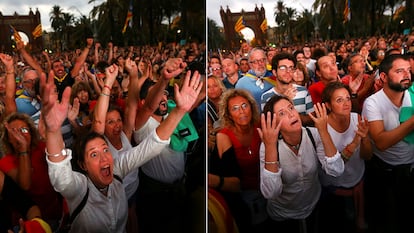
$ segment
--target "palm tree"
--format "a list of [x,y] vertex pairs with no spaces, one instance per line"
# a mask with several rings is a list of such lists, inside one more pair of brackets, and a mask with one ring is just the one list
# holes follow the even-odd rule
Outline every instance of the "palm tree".
[[74,19],[74,15],[69,13],[63,13],[63,22],[62,28],[63,36],[63,40],[62,45],[63,43],[63,49],[67,49],[67,44],[69,41],[69,36],[71,33],[71,27],[73,27]]
[[64,20],[63,12],[61,7],[57,5],[54,5],[52,8],[51,12],[48,14],[50,15],[51,27],[53,28],[54,32],[52,37],[54,38],[57,43],[56,46],[59,50],[62,48],[62,42],[61,42],[63,34]]

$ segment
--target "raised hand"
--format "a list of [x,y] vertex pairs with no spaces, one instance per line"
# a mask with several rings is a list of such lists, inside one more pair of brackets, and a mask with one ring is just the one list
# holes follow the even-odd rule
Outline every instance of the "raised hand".
[[187,72],[180,90],[178,85],[174,83],[174,91],[175,101],[177,105],[177,108],[183,111],[189,111],[197,99],[198,95],[200,92],[202,88],[202,83],[200,80],[200,75],[196,70],[191,78],[191,71],[187,71]]
[[4,64],[7,70],[14,70],[13,63],[14,65],[13,57],[7,54],[1,53],[0,54],[0,59]]
[[7,131],[12,145],[16,152],[25,152],[29,151],[29,148],[30,146],[28,142],[21,131],[21,129],[15,128],[11,128],[9,124],[7,123],[4,124],[4,125]]
[[326,107],[324,103],[318,103],[314,105],[315,112],[315,116],[311,113],[308,114],[315,124],[315,126],[319,131],[324,130],[328,131],[327,130],[328,115],[327,112]]
[[359,137],[359,142],[362,139],[366,138],[368,135],[369,128],[368,123],[368,121],[366,117],[362,116],[358,123],[355,137]]
[[119,69],[117,65],[115,64],[113,64],[105,69],[105,75],[106,79],[105,80],[105,84],[109,86],[109,87],[113,87],[112,86],[115,81],[118,74],[118,69]]
[[258,128],[258,133],[262,141],[266,146],[269,145],[269,146],[278,144],[277,143],[278,137],[283,119],[278,123],[280,124],[276,124],[276,113],[273,113],[273,117],[271,112],[266,112],[267,116],[265,118],[265,113],[261,113],[261,128]]
[[130,75],[131,76],[138,76],[138,69],[137,65],[134,60],[133,60],[129,58],[128,57],[125,61],[125,68]]
[[74,122],[75,122],[77,117],[78,117],[80,105],[79,99],[76,97],[75,99],[74,97],[73,104],[68,106],[70,107],[69,108],[67,116],[69,121]]
[[161,72],[163,78],[168,79],[174,78],[175,77],[181,74],[185,69],[187,65],[181,58],[172,58],[167,60],[163,69]]
[[58,95],[54,81],[54,74],[52,69],[50,73],[48,78],[46,81],[46,75],[42,72],[40,79],[40,87],[42,99],[42,113],[44,121],[46,127],[46,131],[53,132],[59,131],[63,122],[66,118],[68,112],[69,100],[71,92],[71,88],[67,86],[63,93],[61,102],[58,101]]

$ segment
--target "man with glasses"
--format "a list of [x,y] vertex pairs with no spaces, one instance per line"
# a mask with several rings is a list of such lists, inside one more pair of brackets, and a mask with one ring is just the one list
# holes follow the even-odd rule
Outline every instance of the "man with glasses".
[[258,109],[260,109],[261,97],[263,93],[267,91],[273,87],[275,82],[271,79],[272,73],[266,69],[267,59],[264,50],[259,48],[255,48],[250,51],[248,58],[250,69],[247,74],[240,79],[236,84],[235,88],[245,89],[249,91],[252,95],[257,103]]
[[272,65],[272,72],[276,80],[276,85],[272,88],[262,94],[261,99],[261,104],[262,110],[266,103],[272,96],[277,95],[287,96],[294,104],[295,109],[299,112],[301,120],[303,125],[312,125],[312,120],[307,114],[314,111],[312,99],[306,88],[302,86],[292,83],[294,71],[296,73],[296,65],[297,61],[293,55],[288,53],[281,53],[274,56],[271,63]]
[[40,98],[39,100],[35,89],[35,85],[39,78],[37,72],[33,69],[27,68],[23,71],[22,78],[22,82],[23,92],[15,100],[17,108],[17,112],[25,113],[31,117],[37,126],[40,116],[40,108],[41,110]]

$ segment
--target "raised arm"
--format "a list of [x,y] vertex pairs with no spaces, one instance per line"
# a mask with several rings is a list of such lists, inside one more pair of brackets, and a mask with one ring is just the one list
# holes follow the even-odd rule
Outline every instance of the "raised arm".
[[104,134],[105,126],[106,115],[108,110],[111,91],[112,86],[116,79],[118,72],[118,66],[114,64],[105,69],[105,73],[106,75],[104,87],[97,101],[95,108],[93,112],[94,115],[92,127],[94,131],[100,134]]
[[5,94],[5,116],[9,115],[9,114],[17,111],[17,108],[15,100],[16,83],[15,78],[15,69],[13,59],[14,58],[9,55],[5,55],[7,54],[0,53],[0,59],[3,63],[5,65],[6,71],[6,78],[5,87],[6,85]]
[[71,72],[71,76],[74,77],[75,77],[80,74],[79,73],[79,72],[84,63],[85,62],[89,52],[93,45],[94,40],[92,39],[94,38],[87,38],[86,42],[88,43],[82,52],[76,60],[76,62]]
[[58,100],[58,95],[56,91],[56,86],[55,86],[53,77],[54,77],[53,71],[51,71],[47,80],[46,77],[43,73],[40,78],[40,84],[42,100],[42,113],[45,127],[46,131],[46,146],[48,159],[52,162],[59,162],[63,160],[66,156],[61,153],[64,148],[64,141],[62,136],[61,127],[63,122],[67,117],[68,110],[69,106],[69,102],[71,91],[71,87],[66,87],[62,95],[62,98],[60,102]]
[[[202,82],[200,82],[200,74],[196,71],[191,78],[191,72],[187,71],[184,81],[180,90],[177,84],[174,85],[174,93],[176,105],[176,108],[173,109],[165,120],[157,127],[156,131],[160,139],[167,140],[171,135],[183,116],[190,110],[196,100],[198,95],[201,90],[202,86]],[[167,71],[169,75],[170,73]]]
[[21,41],[17,43],[17,50],[18,50],[20,54],[29,65],[38,72],[39,76],[43,71],[39,63],[35,61],[31,55],[25,50],[25,47],[23,41]]
[[275,173],[279,171],[279,162],[277,146],[277,142],[280,129],[283,120],[280,121],[278,125],[276,122],[276,115],[274,112],[272,117],[271,112],[267,112],[266,118],[264,113],[261,114],[261,128],[257,129],[260,137],[264,146],[265,152],[263,161],[260,162],[264,164],[264,168],[267,170]]
[[314,106],[315,108],[315,116],[311,113],[308,114],[314,122],[315,123],[315,127],[317,128],[321,138],[325,153],[326,157],[333,157],[338,152],[327,129],[327,125],[328,117],[326,107],[324,103],[318,103]]
[[159,104],[162,99],[163,95],[163,91],[167,85],[170,79],[177,76],[183,72],[187,64],[181,60],[183,59],[178,58],[168,59],[161,73],[161,78],[149,91],[144,104],[137,115],[135,121],[135,128],[136,130],[140,129],[159,106]]

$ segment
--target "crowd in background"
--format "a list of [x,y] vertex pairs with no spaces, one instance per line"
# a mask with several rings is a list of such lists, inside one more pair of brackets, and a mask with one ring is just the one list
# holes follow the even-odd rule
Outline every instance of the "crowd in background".
[[[56,53],[31,53],[22,41],[16,41],[16,49],[12,54],[0,53],[0,92],[1,146],[0,169],[1,210],[0,231],[29,232],[37,227],[45,232],[166,232],[204,232],[205,175],[205,127],[202,106],[206,97],[204,80],[206,63],[205,43],[192,42],[182,45],[173,43],[155,46],[139,46],[119,47],[111,43],[103,45],[87,37],[84,48]],[[96,142],[104,143],[96,148]]]
[[208,161],[209,225],[210,232],[265,232],[269,229],[284,232],[402,232],[413,227],[408,215],[401,214],[413,207],[413,188],[414,142],[412,137],[414,128],[414,89],[412,85],[414,68],[414,34],[395,34],[387,36],[377,36],[277,46],[254,47],[244,40],[239,48],[209,52],[208,59],[207,94]]

